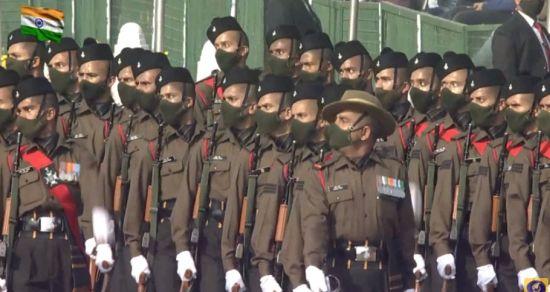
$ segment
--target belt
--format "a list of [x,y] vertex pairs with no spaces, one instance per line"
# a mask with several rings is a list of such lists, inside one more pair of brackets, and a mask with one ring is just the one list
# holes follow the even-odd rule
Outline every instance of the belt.
[[210,199],[208,210],[208,214],[207,216],[208,218],[205,224],[209,226],[209,222],[216,222],[219,230],[223,227],[223,223],[225,211],[225,201],[221,201],[216,199]]
[[158,218],[163,221],[170,218],[171,216],[172,211],[174,207],[176,199],[168,199],[170,200],[161,201],[159,204]]
[[330,255],[333,261],[333,266],[346,263],[347,269],[349,269],[357,264],[361,264],[365,270],[370,266],[380,269],[382,268],[382,263],[385,259],[383,244],[376,242],[371,242],[367,241],[361,242],[357,242],[341,240],[336,240],[333,245],[332,251]]

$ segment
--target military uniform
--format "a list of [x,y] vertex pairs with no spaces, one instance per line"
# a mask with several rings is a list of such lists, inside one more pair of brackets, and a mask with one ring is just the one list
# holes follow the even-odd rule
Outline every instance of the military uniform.
[[[16,140],[16,132],[9,129],[14,121],[9,119],[2,125],[0,125],[0,152],[3,152],[11,145],[15,144]],[[19,81],[19,77],[15,71],[7,70],[0,70],[0,88],[11,86],[16,86]]]
[[[196,83],[195,87],[196,97],[196,105],[194,108],[194,114],[196,119],[199,124],[207,125],[208,119],[213,119],[213,115],[219,115],[219,104],[223,98],[223,89],[222,82],[224,78],[223,72],[217,71],[210,76]],[[208,113],[213,110],[216,113]],[[210,118],[207,115],[213,114]]]
[[[540,215],[539,215],[537,231],[535,235],[533,246],[535,257],[535,267],[540,277],[546,278],[550,277],[550,253],[547,247],[550,239],[548,230],[550,230],[550,200],[549,198],[550,168],[544,167],[541,172],[541,177],[539,185],[542,199]],[[541,151],[540,156],[540,164],[546,166],[550,161],[550,144],[547,137],[542,143],[540,149]]]

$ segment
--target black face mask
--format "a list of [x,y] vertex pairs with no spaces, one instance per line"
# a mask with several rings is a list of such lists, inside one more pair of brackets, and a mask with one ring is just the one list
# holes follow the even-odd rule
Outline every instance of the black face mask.
[[223,72],[227,72],[238,64],[240,60],[240,56],[238,52],[239,51],[231,52],[227,52],[221,49],[218,49],[215,54],[215,58],[219,67]]
[[137,90],[137,99],[141,108],[145,111],[149,113],[154,113],[157,109],[159,103],[159,99],[155,93],[145,93],[139,90]]
[[107,91],[107,86],[104,81],[98,84],[89,82],[90,81],[84,81],[80,83],[80,91],[82,95],[82,96],[88,103],[92,103],[95,101]]
[[159,103],[159,111],[162,116],[163,120],[167,122],[170,126],[178,126],[180,122],[182,116],[187,110],[187,108],[182,101],[175,103],[170,102],[162,99]]
[[21,77],[30,73],[29,72],[30,63],[32,59],[22,60],[17,60],[11,57],[8,57],[6,61],[6,69],[15,71],[20,77]]
[[4,130],[6,127],[8,125],[14,120],[13,109],[0,109],[0,131]]
[[456,113],[459,109],[466,105],[467,105],[468,101],[466,95],[462,94],[456,94],[451,91],[447,88],[444,88],[441,92],[441,99],[443,108],[448,112],[452,114],[452,113]]
[[269,53],[267,57],[266,55],[266,66],[268,71],[275,75],[284,76],[291,76],[294,70],[294,64],[291,58],[285,59],[281,59],[274,56],[270,54]]
[[542,0],[522,0],[519,5],[521,8],[522,12],[523,12],[532,18],[536,20],[536,17],[540,14],[542,10],[544,5],[544,1]]
[[70,93],[69,91],[75,86],[77,80],[73,76],[72,72],[61,72],[56,69],[50,67],[49,72],[52,86],[55,91],[63,96],[68,97]]
[[422,114],[426,114],[430,108],[435,107],[436,103],[436,98],[432,91],[425,92],[415,87],[411,87],[410,91],[410,95],[412,103],[415,109]]
[[119,82],[117,87],[119,96],[120,96],[121,101],[122,105],[123,105],[128,108],[133,108],[135,105],[137,100],[137,96],[138,94],[137,90],[134,86],[130,86],[125,83],[121,82]]

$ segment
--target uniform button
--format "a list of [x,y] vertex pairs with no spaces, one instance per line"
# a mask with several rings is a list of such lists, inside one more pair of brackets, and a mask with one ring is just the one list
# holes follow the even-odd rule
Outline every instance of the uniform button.
[[339,200],[340,200],[340,196],[337,196],[336,199]]

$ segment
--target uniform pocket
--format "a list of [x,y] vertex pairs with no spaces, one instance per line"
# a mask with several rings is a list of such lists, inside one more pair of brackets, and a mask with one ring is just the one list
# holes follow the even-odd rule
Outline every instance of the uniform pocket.
[[227,190],[230,186],[230,162],[227,160],[223,160],[219,161],[213,161],[210,166],[212,189],[218,191],[222,191]]
[[175,160],[175,161],[164,163],[161,168],[161,176],[166,176],[182,172],[183,170],[183,164],[181,161]]
[[351,191],[347,187],[343,189],[335,190],[334,188],[339,187],[337,186],[333,187],[329,187],[329,191],[327,193],[327,200],[330,206],[331,205],[336,204],[347,201],[352,200],[353,198]]
[[21,175],[19,179],[20,193],[21,194],[20,199],[20,204],[25,205],[31,204],[41,199],[43,195],[43,186],[42,182],[39,182],[40,177],[38,173],[34,170],[28,172]]

